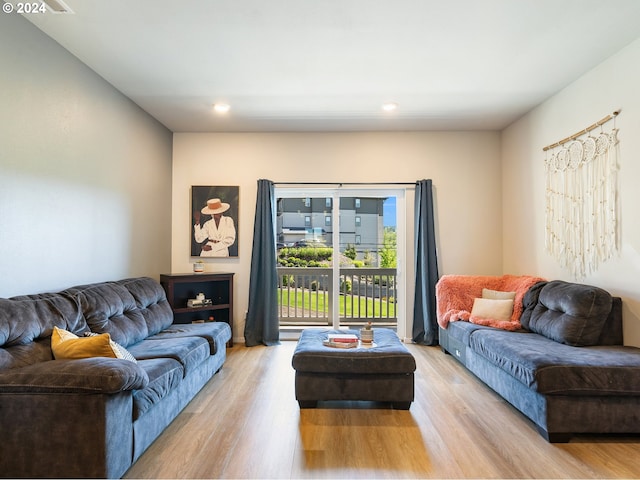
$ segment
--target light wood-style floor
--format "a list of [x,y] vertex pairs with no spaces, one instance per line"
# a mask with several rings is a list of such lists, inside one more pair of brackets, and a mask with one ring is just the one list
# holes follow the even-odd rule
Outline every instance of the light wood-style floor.
[[280,346],[247,348],[239,344],[229,350],[226,364],[127,473],[126,478],[250,478],[254,479],[319,478],[367,479],[380,478],[640,478],[640,437],[577,437],[567,444],[550,444],[542,439],[528,420],[437,347],[407,345],[417,361],[415,400],[408,411],[394,410],[383,404],[351,402],[326,402],[321,408],[300,410],[294,396],[294,371],[290,365],[295,341],[283,341]]

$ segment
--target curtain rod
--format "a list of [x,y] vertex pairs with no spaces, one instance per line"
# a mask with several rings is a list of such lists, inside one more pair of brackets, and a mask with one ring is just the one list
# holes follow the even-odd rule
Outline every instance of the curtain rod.
[[332,185],[343,186],[366,185],[373,185],[371,186],[380,185],[411,185],[415,186],[417,182],[273,182],[274,185]]
[[570,141],[574,140],[579,137],[593,130],[614,118],[619,114],[621,110],[619,109],[608,115],[597,122],[579,132],[578,132],[555,143],[547,146],[543,148],[543,151],[547,151]]

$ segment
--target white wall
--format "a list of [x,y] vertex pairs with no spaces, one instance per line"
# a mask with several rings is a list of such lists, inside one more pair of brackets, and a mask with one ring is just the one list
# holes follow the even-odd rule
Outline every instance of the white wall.
[[509,127],[502,133],[504,246],[504,269],[516,273],[534,273],[550,279],[575,280],[545,251],[544,236],[545,232],[544,147],[583,129],[620,107],[622,111],[615,122],[619,130],[619,199],[621,210],[620,223],[621,231],[619,256],[602,265],[599,271],[579,281],[604,288],[623,299],[624,336],[626,344],[640,346],[640,223],[637,218],[640,200],[640,88],[640,43],[639,39],[573,83]]
[[172,134],[77,59],[19,15],[2,14],[0,18],[0,217],[0,296],[52,291],[78,284],[142,275],[156,276],[169,269],[170,256],[171,172]]
[[[412,182],[424,178],[433,178],[440,267],[440,273],[502,274],[501,170],[499,132],[408,132],[404,133],[253,133],[217,134],[179,133],[174,135],[172,251],[171,267],[174,273],[193,271],[190,253],[191,218],[190,209],[190,186],[195,185],[240,185],[239,254],[238,259],[207,259],[206,271],[236,272],[234,336],[239,342],[242,338],[247,304],[257,180],[263,178],[278,182]],[[408,196],[407,225],[413,226],[413,189]],[[407,252],[413,252],[413,230],[407,233]],[[413,266],[408,264],[409,283],[413,282]],[[407,304],[407,315],[411,318],[412,306]]]

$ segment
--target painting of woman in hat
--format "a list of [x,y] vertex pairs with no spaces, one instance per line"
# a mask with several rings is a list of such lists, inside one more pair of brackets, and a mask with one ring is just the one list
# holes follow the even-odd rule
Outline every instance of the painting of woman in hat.
[[[222,215],[230,209],[230,203],[222,202],[220,198],[212,198],[207,200],[206,206],[199,211],[194,211],[194,239],[200,246],[201,250],[199,254],[202,257],[229,257],[229,247],[235,243],[236,239],[236,231],[234,220],[229,216]],[[201,215],[210,215],[211,219],[207,220],[201,226]]]

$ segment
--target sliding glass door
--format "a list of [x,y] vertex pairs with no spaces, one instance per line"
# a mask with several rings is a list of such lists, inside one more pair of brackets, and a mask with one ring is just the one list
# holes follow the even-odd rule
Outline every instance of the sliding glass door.
[[399,318],[403,318],[404,276],[403,269],[404,249],[397,246],[404,245],[404,191],[395,189],[360,189],[276,188],[277,209],[275,226],[278,252],[279,300],[279,314],[281,330],[296,330],[309,326],[322,326],[359,328],[369,322],[374,325],[397,329]]

